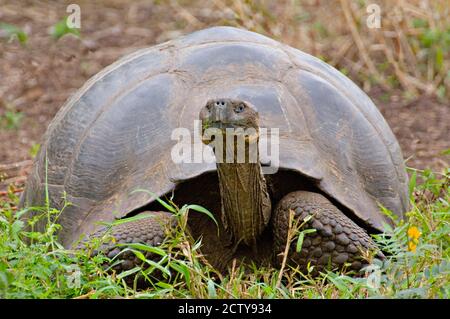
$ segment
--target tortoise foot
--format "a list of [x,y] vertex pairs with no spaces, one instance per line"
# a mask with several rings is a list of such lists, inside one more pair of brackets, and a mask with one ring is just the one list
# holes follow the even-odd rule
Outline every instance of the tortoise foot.
[[[100,249],[108,258],[113,259],[113,268],[116,272],[120,272],[131,269],[137,266],[143,266],[144,262],[136,256],[135,252],[129,251],[123,251],[127,246],[120,246],[117,244],[124,244],[137,243],[144,244],[155,247],[160,246],[166,237],[166,232],[170,223],[175,222],[172,214],[165,212],[143,212],[136,216],[144,215],[149,216],[133,221],[127,222],[113,226],[111,229],[103,228],[88,236],[91,238],[106,236],[106,242],[102,243]],[[160,256],[147,252],[142,251],[147,260],[159,261]],[[117,259],[120,262],[116,263]]]
[[[303,242],[300,252],[296,251],[297,240],[293,240],[289,249],[288,260],[297,263],[304,271],[309,262],[316,272],[323,269],[341,269],[346,265],[352,269],[358,271],[368,263],[361,257],[369,250],[376,250],[376,245],[366,231],[345,215],[326,198],[320,194],[302,191],[296,191],[288,194],[280,201],[275,210],[273,218],[274,242],[277,263],[281,262],[286,245],[289,225],[289,213],[291,209],[294,213],[293,226],[297,220],[297,225],[303,225],[298,231],[309,229],[316,229],[311,233],[305,233]],[[307,216],[311,216],[310,220],[305,223],[303,221]],[[378,256],[382,258],[382,253],[378,251]]]

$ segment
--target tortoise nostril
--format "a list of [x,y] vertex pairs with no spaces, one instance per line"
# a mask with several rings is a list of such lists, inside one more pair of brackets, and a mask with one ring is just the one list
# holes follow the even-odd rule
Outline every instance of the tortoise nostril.
[[215,106],[220,107],[224,107],[226,103],[223,101],[216,101],[215,104]]

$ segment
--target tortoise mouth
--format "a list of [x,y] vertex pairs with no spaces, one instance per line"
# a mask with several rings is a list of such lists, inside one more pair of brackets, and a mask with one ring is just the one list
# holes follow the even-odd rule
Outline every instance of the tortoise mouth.
[[226,131],[227,128],[229,128],[233,129],[239,127],[241,127],[240,126],[233,123],[229,123],[220,121],[213,121],[209,123],[209,128],[214,128],[222,130],[222,131]]
[[202,142],[207,145],[213,142],[217,142],[221,141],[227,144],[231,143],[235,144],[242,140],[246,143],[253,143],[259,141],[259,129],[249,128],[243,125],[236,124],[232,123],[227,123],[216,121],[215,122],[211,122],[206,125],[202,125]]
[[[209,128],[222,130],[223,134],[228,133],[232,130],[237,130],[236,134],[238,134],[240,129],[244,130],[248,129],[248,127],[245,123],[233,122],[213,121],[209,122],[207,122],[203,124],[204,129],[208,129]],[[227,132],[227,128],[228,129],[230,130]]]

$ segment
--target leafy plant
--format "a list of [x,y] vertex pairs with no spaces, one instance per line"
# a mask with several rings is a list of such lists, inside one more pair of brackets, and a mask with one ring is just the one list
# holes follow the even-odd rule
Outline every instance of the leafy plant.
[[11,41],[15,38],[17,38],[21,44],[25,44],[27,42],[28,38],[27,34],[21,29],[18,27],[14,25],[0,22],[0,30],[4,30],[9,38],[9,41]]
[[13,110],[6,110],[3,116],[0,116],[0,127],[3,127],[7,129],[18,129],[20,125],[20,123],[23,117],[23,113]]
[[34,143],[31,147],[29,151],[30,156],[33,158],[35,158],[37,155],[40,149],[40,147],[41,145],[37,143]]
[[65,18],[57,22],[52,28],[51,34],[53,38],[58,39],[59,39],[65,35],[70,34],[72,34],[78,37],[80,36],[80,33],[78,29],[74,28],[70,28],[67,23],[67,17],[65,17]]

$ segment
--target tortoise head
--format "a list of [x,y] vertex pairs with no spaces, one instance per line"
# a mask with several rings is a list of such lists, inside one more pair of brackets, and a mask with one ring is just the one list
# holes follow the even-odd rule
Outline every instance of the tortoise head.
[[[211,129],[220,130],[223,135],[230,134],[237,135],[243,135],[247,142],[256,141],[258,137],[259,129],[259,115],[255,108],[248,102],[235,99],[222,98],[209,100],[200,112],[199,117],[202,123],[202,133],[204,133],[206,129]],[[208,145],[208,140],[203,141]]]
[[200,120],[204,123],[209,123],[209,126],[222,129],[231,128],[245,128],[243,129],[251,128],[258,129],[258,113],[250,103],[241,100],[229,99],[212,99],[207,102],[200,112]]

